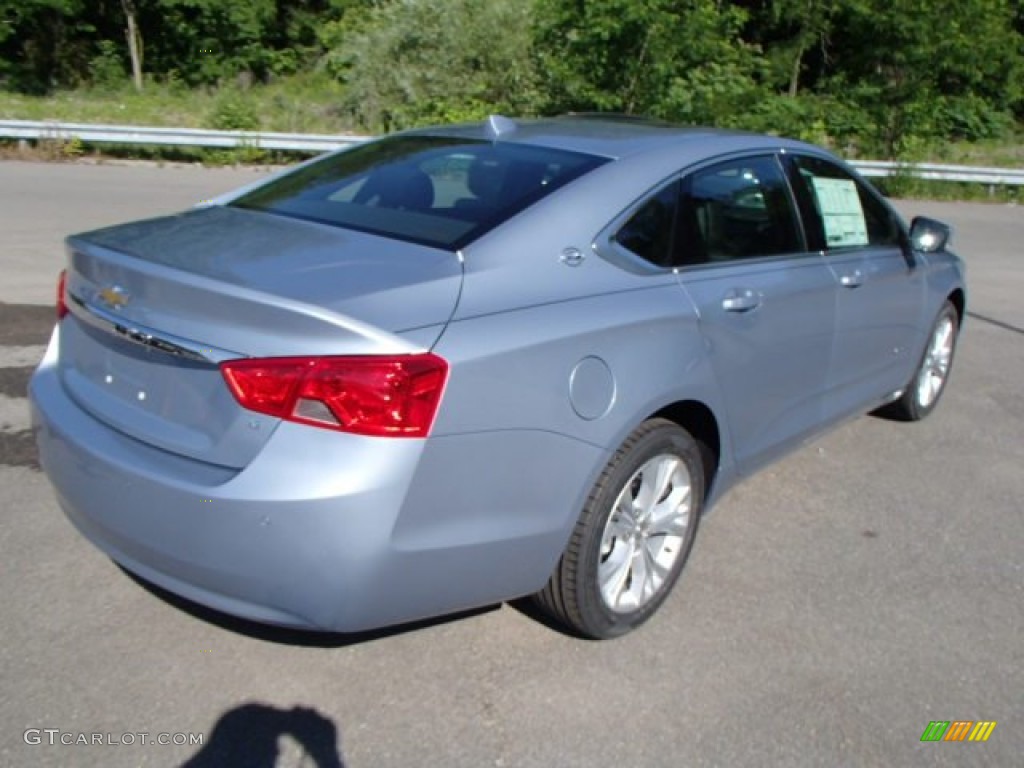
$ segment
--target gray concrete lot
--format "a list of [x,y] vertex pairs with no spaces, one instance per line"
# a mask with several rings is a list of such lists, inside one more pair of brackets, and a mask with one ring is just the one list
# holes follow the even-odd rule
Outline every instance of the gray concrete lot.
[[136,219],[177,212],[221,193],[255,180],[266,171],[247,169],[209,169],[198,167],[164,168],[149,164],[121,165],[94,165],[0,162],[0,191],[4,273],[0,283],[0,302],[49,303],[53,295],[53,276],[63,265],[64,253],[63,238],[70,234]]
[[[654,622],[624,639],[600,644],[569,638],[510,606],[420,626],[356,638],[292,633],[231,621],[154,593],[130,578],[80,537],[61,514],[27,440],[24,384],[51,324],[50,305],[64,234],[117,221],[175,210],[255,178],[252,171],[0,163],[0,433],[0,765],[22,766],[477,766],[1018,766],[1024,753],[1024,313],[1024,211],[1006,206],[903,203],[905,214],[926,212],[955,224],[957,246],[969,262],[969,317],[946,398],[930,420],[911,426],[865,416],[847,424],[741,485],[704,521],[691,562],[678,587]],[[920,743],[931,720],[989,720],[999,722],[987,743]],[[150,744],[161,734],[202,734],[204,744]],[[96,738],[113,744],[60,744]]]

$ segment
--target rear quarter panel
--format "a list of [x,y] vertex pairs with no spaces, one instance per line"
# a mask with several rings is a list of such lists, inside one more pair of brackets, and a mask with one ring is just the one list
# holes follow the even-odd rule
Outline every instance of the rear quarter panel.
[[[620,444],[639,423],[666,406],[681,400],[699,400],[717,412],[719,399],[692,307],[669,273],[669,284],[657,279],[647,287],[576,298],[457,320],[450,323],[435,350],[452,365],[446,392],[422,462],[393,535],[396,548],[416,550],[474,544],[489,553],[487,563],[474,578],[514,587],[516,593],[528,594],[541,588],[558,560],[597,477]],[[732,463],[726,459],[715,483],[716,494],[724,490]],[[726,434],[722,434],[722,457],[731,456]],[[472,291],[472,280],[467,278],[465,291]]]

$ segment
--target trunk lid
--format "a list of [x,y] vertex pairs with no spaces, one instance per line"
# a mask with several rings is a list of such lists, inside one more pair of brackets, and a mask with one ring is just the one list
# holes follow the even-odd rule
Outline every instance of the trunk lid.
[[69,237],[68,305],[72,313],[61,323],[59,364],[62,383],[74,399],[97,419],[138,440],[182,456],[227,467],[243,468],[264,444],[279,420],[241,408],[228,390],[216,363],[238,357],[406,353],[432,346],[454,310],[461,286],[462,266],[454,253],[324,225],[236,209],[214,207]]

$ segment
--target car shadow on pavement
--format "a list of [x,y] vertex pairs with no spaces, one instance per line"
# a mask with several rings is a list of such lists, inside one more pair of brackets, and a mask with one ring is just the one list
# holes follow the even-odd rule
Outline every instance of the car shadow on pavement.
[[488,613],[501,608],[500,603],[447,615],[364,632],[343,633],[298,629],[265,624],[236,617],[193,602],[152,583],[122,567],[118,566],[122,572],[153,595],[180,610],[202,621],[244,636],[277,644],[306,647],[335,648],[355,645],[382,638],[416,631]]
[[[338,729],[332,721],[311,708],[297,707],[285,711],[265,704],[250,702],[231,709],[220,717],[206,741],[198,752],[182,764],[182,768],[222,768],[241,765],[247,768],[275,768],[280,757],[288,757],[287,764],[309,765],[318,768],[343,768],[344,764],[339,752]],[[301,762],[292,754],[296,749],[301,750]],[[283,742],[281,736],[289,737]]]
[[593,639],[586,636],[561,623],[543,611],[534,601],[531,597],[527,596],[509,601],[507,605],[523,616],[541,625],[554,632],[570,638],[591,642]]

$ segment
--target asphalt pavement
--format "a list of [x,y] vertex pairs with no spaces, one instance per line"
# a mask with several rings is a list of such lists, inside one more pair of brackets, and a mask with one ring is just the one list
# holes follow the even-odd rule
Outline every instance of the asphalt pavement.
[[[735,488],[704,521],[684,577],[655,620],[626,638],[599,644],[568,637],[514,605],[358,637],[289,632],[236,621],[184,603],[134,580],[78,535],[62,514],[34,458],[24,386],[50,332],[55,277],[63,262],[62,237],[75,231],[177,210],[257,178],[253,170],[0,163],[0,708],[0,765],[7,766],[491,766],[1019,766],[1024,764],[1024,295],[1024,210],[1009,205],[899,203],[904,214],[927,213],[955,225],[955,245],[969,263],[968,318],[945,399],[929,419],[909,426],[867,416],[850,422]],[[933,720],[997,722],[987,742],[923,742],[921,734]]]

